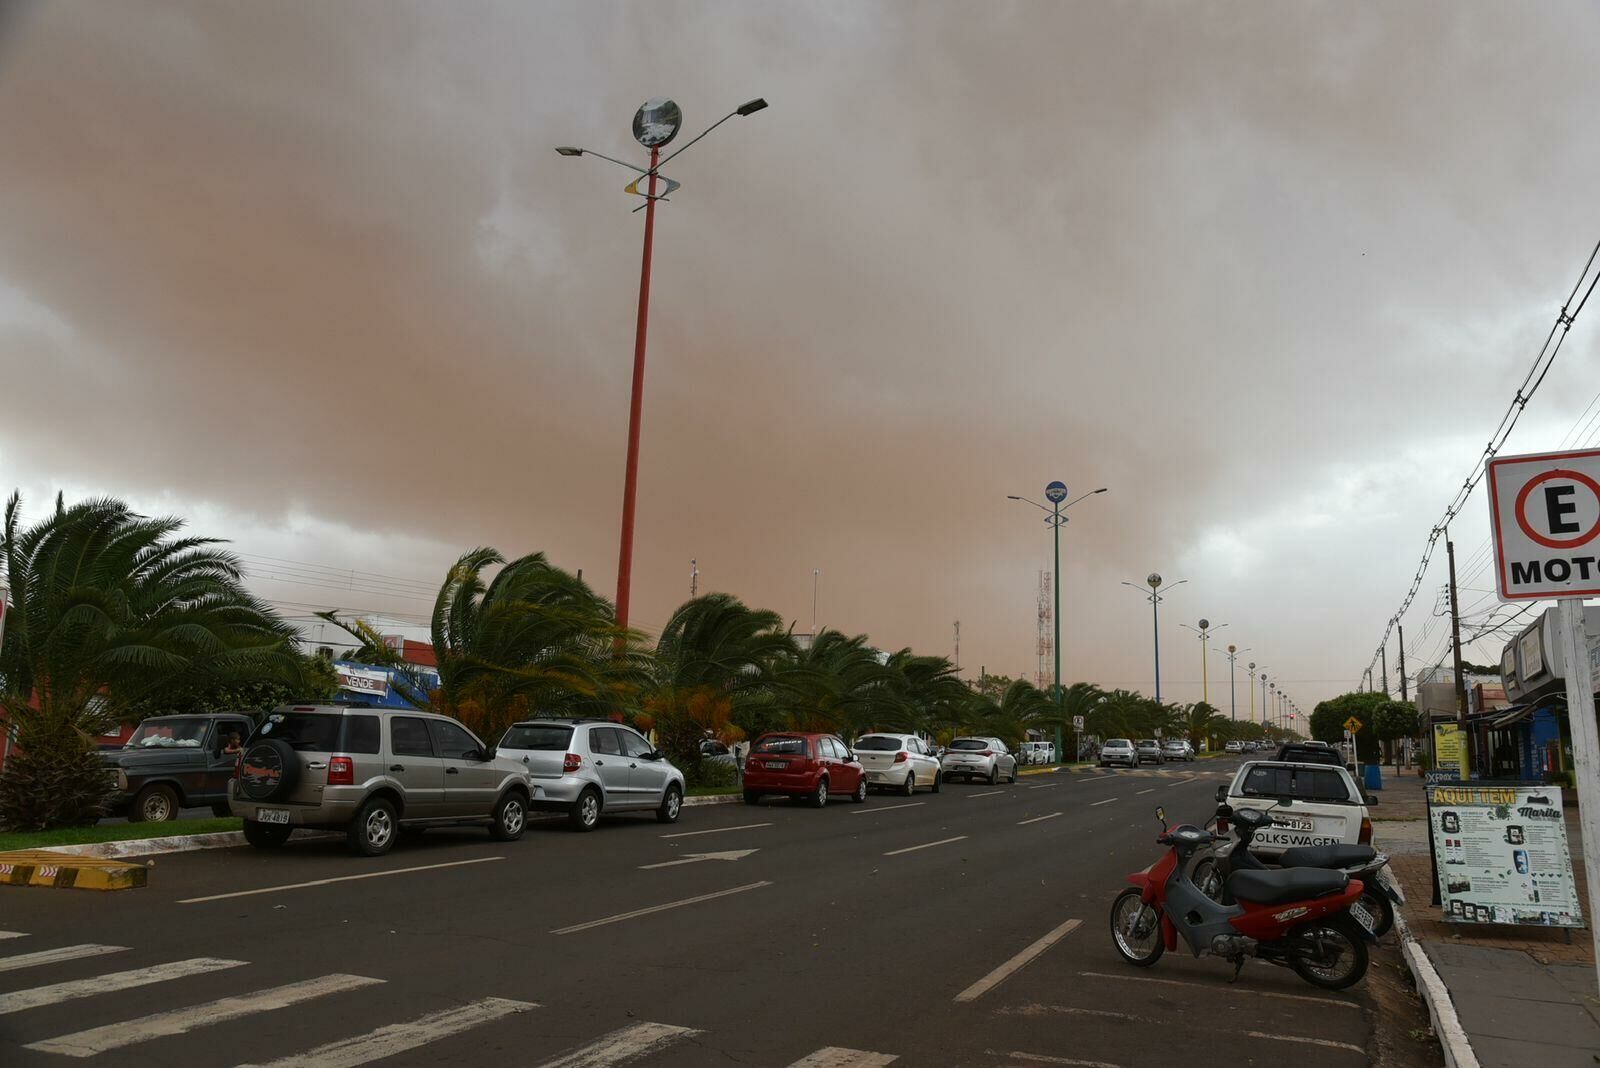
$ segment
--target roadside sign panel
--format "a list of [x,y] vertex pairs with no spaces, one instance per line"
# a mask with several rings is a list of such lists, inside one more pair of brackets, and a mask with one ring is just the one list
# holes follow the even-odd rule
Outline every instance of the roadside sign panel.
[[1082,731],[1085,721],[1084,716],[1078,715],[1073,717],[1073,726],[1075,730]]
[[1488,465],[1489,494],[1495,551],[1497,587],[1500,598],[1507,601],[1600,596],[1600,476],[1600,449],[1571,452],[1494,458]]
[[1345,729],[1353,734],[1360,731],[1364,725],[1362,721],[1352,715],[1345,721],[1343,725]]
[[1561,788],[1531,783],[1455,783],[1428,786],[1427,801],[1443,915],[1446,922],[1513,924],[1581,928],[1584,924],[1565,828]]

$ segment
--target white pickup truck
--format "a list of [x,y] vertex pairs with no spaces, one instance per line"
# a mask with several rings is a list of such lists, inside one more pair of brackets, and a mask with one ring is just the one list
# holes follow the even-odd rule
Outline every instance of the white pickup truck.
[[1256,834],[1252,849],[1262,857],[1272,857],[1291,847],[1336,844],[1371,844],[1372,824],[1362,793],[1351,775],[1344,767],[1282,761],[1249,761],[1242,765],[1229,785],[1218,787],[1217,800],[1235,809],[1243,807],[1263,808],[1266,801],[1277,802],[1269,811],[1273,823]]

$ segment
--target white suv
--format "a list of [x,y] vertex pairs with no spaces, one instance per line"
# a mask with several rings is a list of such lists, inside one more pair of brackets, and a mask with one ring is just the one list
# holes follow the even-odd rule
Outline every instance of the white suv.
[[1251,851],[1270,858],[1292,847],[1338,844],[1370,844],[1373,827],[1362,793],[1347,769],[1339,766],[1281,761],[1251,761],[1243,764],[1230,784],[1218,787],[1217,800],[1235,809],[1244,807],[1269,808],[1264,802],[1277,802],[1268,809],[1273,823],[1256,834]]

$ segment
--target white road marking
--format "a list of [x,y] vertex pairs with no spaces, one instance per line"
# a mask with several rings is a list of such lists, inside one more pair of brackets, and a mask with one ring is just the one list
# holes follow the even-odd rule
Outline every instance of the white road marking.
[[1271,998],[1337,1006],[1359,1010],[1361,1006],[1357,1002],[1335,998],[1273,992],[1232,985],[1221,987],[1216,985],[1144,976],[1083,971],[1078,973],[1081,977],[1183,986],[1215,992],[1250,994]]
[[1051,788],[1061,785],[1061,782],[1054,782],[1045,784],[1027,787],[1032,790]]
[[772,885],[771,881],[765,880],[702,895],[648,907],[600,919],[553,930],[549,933],[556,935],[562,935],[579,932],[643,916],[724,897]]
[[992,796],[1006,792],[1003,790],[994,790],[990,791],[986,791],[965,795],[970,798],[974,798]]
[[333,974],[238,996],[227,997],[204,1004],[188,1006],[127,1021],[107,1025],[29,1044],[28,1049],[83,1058],[157,1038],[185,1034],[195,1029],[297,1004],[318,997],[381,983],[381,979],[345,974]]
[[1028,1063],[1075,1066],[1082,1068],[1122,1068],[1122,1066],[1109,1062],[1086,1060],[1017,1051],[1013,1051],[1008,1054],[1001,1054],[996,1051],[985,1051],[994,1056],[1005,1056],[1013,1060]]
[[640,1058],[666,1048],[679,1040],[702,1033],[694,1029],[651,1022],[642,1022],[610,1033],[587,1045],[555,1059],[543,1063],[539,1068],[607,1068]]
[[[538,1008],[538,1004],[495,998],[486,998],[479,1001],[425,1015],[407,1023],[389,1025],[362,1035],[334,1042],[270,1062],[262,1068],[351,1068],[408,1051],[511,1015]],[[239,1068],[253,1068],[242,1064]]]
[[179,904],[199,903],[334,884],[338,883],[477,864],[503,860],[502,855],[396,869],[346,876],[335,877],[298,883],[178,900]]
[[880,1068],[893,1062],[898,1058],[893,1055],[836,1047],[825,1047],[791,1064],[788,1068]]
[[25,932],[0,931],[0,940],[18,938],[27,936]]
[[1082,924],[1079,919],[1071,919],[1064,922],[1040,938],[994,970],[958,994],[954,999],[957,1003],[974,1001],[1035,959],[1046,950]]
[[1049,814],[1020,821],[1016,824],[1019,826],[1030,824],[1062,816],[1064,812],[1058,811]]
[[1178,785],[1182,785],[1199,780],[1200,776],[1192,776],[1194,777],[1187,778],[1170,783],[1168,787],[1174,787]]
[[962,835],[954,837],[886,852],[881,855],[885,856],[894,856],[964,840],[970,836]]
[[[1153,1018],[1115,1011],[1068,1006],[1031,1004],[1017,1007],[997,1010],[1002,1013],[1034,1016],[1048,1012],[1053,1013],[1118,1019],[1153,1026],[1171,1026],[1166,1022]],[[1334,1040],[1254,1031],[1239,1032],[1253,1038],[1347,1050],[1365,1055],[1366,1051],[1364,1047]]]
[[1137,795],[1141,795],[1153,792],[1157,788],[1148,788],[1136,792]]
[[867,808],[858,808],[850,810],[851,814],[868,814],[880,812],[892,811],[925,805],[927,802],[917,801],[888,806],[875,806]]
[[93,944],[83,944],[43,951],[0,958],[0,973],[41,965],[57,963],[118,952],[126,951],[128,947]]
[[760,850],[754,849],[699,853],[690,854],[682,858],[670,861],[639,866],[640,870],[649,870],[709,861],[735,861],[750,855]]
[[1348,1050],[1362,1054],[1366,1052],[1364,1048],[1354,1044],[1319,1038],[1276,1034],[1254,1031],[1244,1031],[1245,1035],[1255,1038],[1288,1042]]
[[1114,802],[1120,799],[1116,797],[1111,797],[1097,802],[1091,803],[1089,807],[1096,807]]
[[245,965],[245,961],[211,958],[194,958],[186,960],[55,984],[0,995],[0,1015],[16,1012],[82,998]]
[[771,822],[758,823],[669,834],[658,836],[662,839],[667,840],[695,836],[743,830],[763,828],[773,826]]

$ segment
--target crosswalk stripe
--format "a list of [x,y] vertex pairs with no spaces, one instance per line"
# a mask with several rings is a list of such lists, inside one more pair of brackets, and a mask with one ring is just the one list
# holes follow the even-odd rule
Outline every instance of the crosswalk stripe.
[[[352,1068],[408,1051],[514,1014],[538,1008],[538,1004],[497,998],[487,998],[465,1005],[428,1014],[406,1023],[389,1025],[359,1036],[334,1042],[270,1062],[265,1068]],[[253,1068],[246,1064],[238,1068]]]
[[330,994],[381,983],[380,979],[337,973],[269,989],[221,999],[95,1028],[29,1044],[27,1049],[76,1057],[87,1057],[157,1038],[184,1034],[195,1029],[292,1005]]
[[245,961],[211,958],[194,958],[144,968],[112,973],[87,979],[58,983],[0,995],[0,1015],[87,997],[245,965]]
[[12,939],[15,938],[26,937],[26,933],[22,932],[6,931],[0,930],[0,940]]
[[609,1068],[632,1061],[663,1049],[680,1040],[701,1033],[695,1029],[650,1022],[642,1022],[612,1032],[583,1047],[543,1064],[540,1068]]
[[63,962],[106,954],[125,951],[128,947],[94,944],[84,944],[0,958],[0,972],[4,972],[42,965]]
[[879,1068],[890,1064],[898,1058],[892,1055],[839,1047],[825,1047],[793,1063],[789,1068]]

